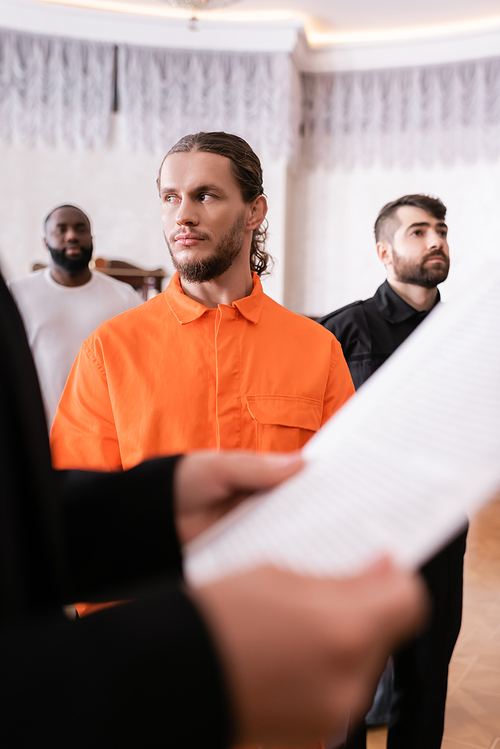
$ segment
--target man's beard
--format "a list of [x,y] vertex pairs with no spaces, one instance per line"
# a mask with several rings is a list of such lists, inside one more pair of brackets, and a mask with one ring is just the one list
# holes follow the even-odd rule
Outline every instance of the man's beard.
[[65,254],[67,248],[66,247],[60,250],[54,248],[47,244],[48,249],[55,265],[64,270],[71,273],[77,273],[84,270],[88,267],[93,251],[93,242],[88,246],[79,246],[81,253],[80,257],[75,258],[69,257]]
[[[221,238],[211,254],[207,257],[184,262],[178,261],[172,252],[171,245],[176,240],[171,236],[170,241],[165,237],[174,266],[180,278],[189,283],[204,283],[219,277],[228,270],[241,251],[244,237],[244,218],[242,214],[235,222],[229,232]],[[208,239],[207,235],[194,231],[203,239]]]
[[[397,254],[394,249],[392,257],[394,273],[397,281],[430,289],[443,282],[448,276],[450,260],[442,251],[433,251],[429,253],[420,261],[410,261]],[[430,257],[440,257],[443,261],[442,265],[437,268],[433,265],[427,266],[425,264]]]

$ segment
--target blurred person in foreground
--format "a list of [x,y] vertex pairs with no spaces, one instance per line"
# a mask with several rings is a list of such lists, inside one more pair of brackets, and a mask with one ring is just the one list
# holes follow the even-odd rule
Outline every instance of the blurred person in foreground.
[[[199,749],[201,733],[204,746],[223,749],[236,742],[289,743],[309,741],[338,731],[350,716],[362,714],[388,653],[423,624],[427,600],[419,579],[382,561],[362,575],[346,580],[314,580],[271,568],[255,570],[191,590],[182,580],[182,544],[192,539],[237,502],[256,489],[272,487],[301,468],[298,456],[260,456],[243,452],[160,458],[116,474],[53,470],[51,464],[46,425],[35,369],[19,313],[0,275],[0,343],[5,359],[0,371],[0,614],[1,704],[0,745],[5,748],[35,745],[116,748],[165,745]],[[73,622],[62,616],[62,604],[87,596],[133,597],[135,601]]]
[[89,266],[93,251],[93,239],[90,219],[81,209],[71,205],[61,205],[51,210],[44,222],[44,245],[50,255],[50,266],[11,280],[9,286],[22,316],[37,370],[49,429],[52,422],[67,378],[82,342],[104,321],[141,304],[141,298],[130,285],[91,270]]
[[[333,333],[342,346],[356,388],[360,387],[414,331],[440,301],[438,286],[447,278],[450,262],[445,207],[441,200],[420,194],[404,196],[384,206],[379,213],[375,225],[376,253],[386,269],[387,279],[371,298],[348,305],[322,318],[319,322]],[[467,530],[460,534],[420,570],[429,589],[433,605],[433,613],[428,626],[421,636],[393,656],[393,685],[389,712],[388,749],[440,749],[443,734],[449,663],[461,627],[463,588],[463,562]],[[366,729],[362,724],[347,741],[348,749],[366,749]],[[391,689],[390,679],[384,679],[385,692]]]

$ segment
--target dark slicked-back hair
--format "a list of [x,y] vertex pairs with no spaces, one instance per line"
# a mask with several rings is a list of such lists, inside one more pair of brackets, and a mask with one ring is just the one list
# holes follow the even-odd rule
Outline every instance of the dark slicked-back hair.
[[399,225],[396,215],[397,210],[403,206],[413,206],[421,209],[440,221],[444,221],[446,216],[447,209],[440,199],[431,197],[424,194],[411,194],[402,197],[385,205],[380,211],[375,223],[374,230],[376,242],[383,241],[392,243],[394,238],[394,234]]
[[[180,139],[169,151],[162,162],[157,183],[160,190],[160,181],[161,167],[168,156],[175,153],[186,153],[194,151],[213,153],[228,158],[231,163],[231,171],[240,188],[244,202],[250,203],[260,195],[264,195],[262,167],[259,159],[248,143],[237,135],[221,132],[200,132],[195,134],[189,134]],[[268,272],[274,260],[265,250],[268,224],[266,219],[262,224],[253,231],[250,258],[251,270],[256,272],[260,276]]]
[[84,211],[80,207],[70,204],[63,204],[55,207],[48,213],[44,220],[44,227],[46,231],[47,224],[49,220],[52,216],[54,212],[60,209],[66,208],[78,210],[87,220],[92,231],[92,227],[90,219]]

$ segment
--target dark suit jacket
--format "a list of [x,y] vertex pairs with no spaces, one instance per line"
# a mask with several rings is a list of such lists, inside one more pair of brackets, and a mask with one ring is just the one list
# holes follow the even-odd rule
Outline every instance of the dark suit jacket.
[[[182,587],[181,556],[172,514],[172,476],[176,458],[154,460],[120,474],[104,474],[75,471],[57,472],[51,466],[46,426],[36,374],[19,314],[0,276],[0,604],[0,745],[2,749],[48,745],[52,747],[180,747],[227,747],[231,730],[227,693],[219,662],[204,622]],[[78,600],[106,600],[125,598],[139,600],[71,622],[60,613],[62,604]]]

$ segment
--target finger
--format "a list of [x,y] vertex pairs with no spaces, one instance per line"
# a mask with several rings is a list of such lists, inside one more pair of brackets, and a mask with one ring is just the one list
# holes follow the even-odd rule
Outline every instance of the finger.
[[393,568],[392,570],[385,570],[377,577],[371,579],[376,580],[377,598],[373,614],[374,618],[375,632],[384,633],[388,641],[394,647],[418,632],[426,621],[430,608],[428,594],[424,584],[420,577]]
[[273,487],[294,475],[304,467],[304,460],[300,452],[277,454],[235,453],[219,454],[220,461],[218,467],[228,485],[235,490],[249,492]]

